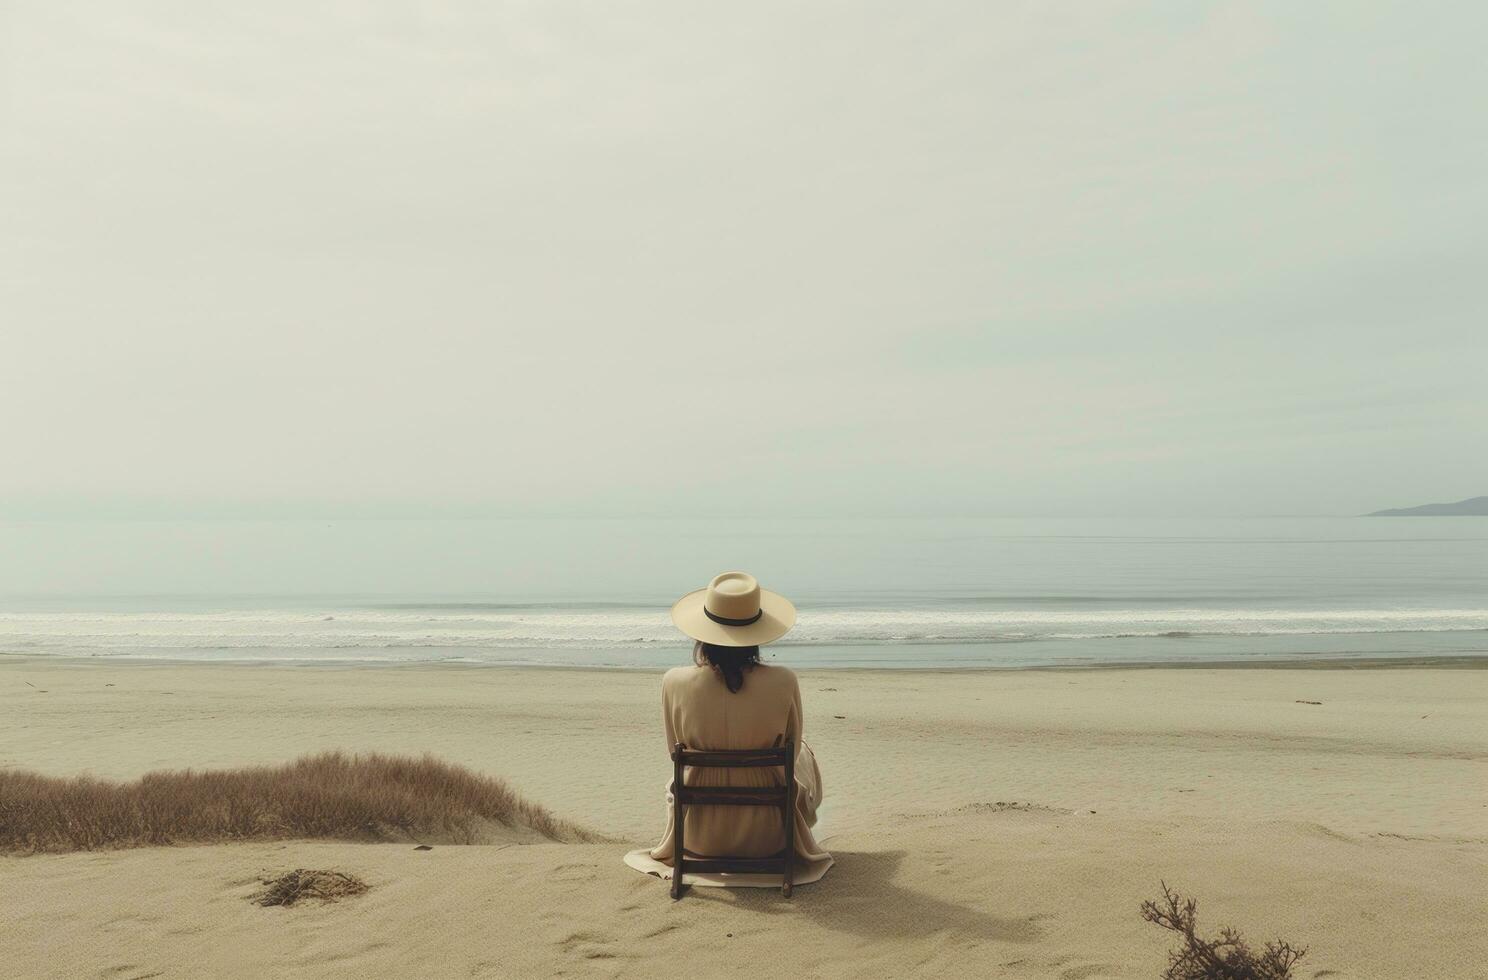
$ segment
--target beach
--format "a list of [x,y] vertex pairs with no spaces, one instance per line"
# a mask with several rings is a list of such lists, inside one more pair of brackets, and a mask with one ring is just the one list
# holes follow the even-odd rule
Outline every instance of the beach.
[[1487,297],[1488,141],[1468,121],[1487,80],[1483,4],[982,4],[70,3],[17,0],[0,8],[0,312],[0,822],[0,980],[690,980],[767,975],[793,980],[1488,980],[1488,500]]
[[[695,889],[673,904],[663,883],[625,868],[620,856],[660,833],[668,765],[661,732],[656,671],[426,665],[378,667],[139,663],[8,657],[0,668],[0,766],[127,780],[152,770],[276,763],[324,749],[434,755],[501,778],[557,814],[614,839],[612,844],[527,843],[498,834],[475,845],[290,841],[0,857],[1,958],[15,977],[364,976],[704,976],[754,962],[800,976],[1156,977],[1172,937],[1139,919],[1139,902],[1161,895],[1161,881],[1198,900],[1201,933],[1232,925],[1258,945],[1278,937],[1309,947],[1298,977],[1481,977],[1488,949],[1488,672],[1472,667],[1295,667],[982,671],[802,670],[807,736],[823,767],[826,796],[817,835],[838,860],[827,878],[784,901],[776,891]],[[262,877],[302,867],[350,871],[373,886],[366,894],[323,905],[263,908],[249,902]]]

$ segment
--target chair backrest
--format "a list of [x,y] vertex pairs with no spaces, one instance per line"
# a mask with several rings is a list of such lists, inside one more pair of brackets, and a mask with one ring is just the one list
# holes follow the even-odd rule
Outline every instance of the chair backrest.
[[[729,750],[690,750],[678,742],[673,748],[674,852],[671,894],[674,899],[681,897],[684,873],[779,873],[782,877],[782,894],[789,898],[792,892],[792,872],[794,845],[795,780],[794,775],[795,748],[793,742],[787,740],[782,746],[763,749]],[[785,845],[781,852],[766,858],[717,856],[693,859],[686,856],[684,844],[685,813],[687,806],[770,806],[780,808],[784,827]],[[748,768],[781,767],[784,771],[784,785],[779,787],[687,786],[684,782],[685,768]]]

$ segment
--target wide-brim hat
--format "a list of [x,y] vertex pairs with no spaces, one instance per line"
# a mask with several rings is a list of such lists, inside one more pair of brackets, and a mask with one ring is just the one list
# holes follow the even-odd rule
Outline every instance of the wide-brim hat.
[[781,595],[761,588],[753,575],[732,570],[715,576],[706,587],[686,594],[672,606],[671,615],[673,623],[689,637],[714,645],[730,647],[745,647],[766,644],[779,638],[791,629],[797,619],[794,605]]

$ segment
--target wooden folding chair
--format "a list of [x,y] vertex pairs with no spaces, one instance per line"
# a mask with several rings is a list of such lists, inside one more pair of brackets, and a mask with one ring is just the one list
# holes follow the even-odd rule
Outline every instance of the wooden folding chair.
[[[782,896],[792,895],[792,871],[794,851],[795,793],[794,765],[795,755],[793,743],[788,741],[780,747],[754,750],[688,750],[679,742],[673,749],[674,850],[671,898],[681,898],[684,873],[778,873],[782,875]],[[684,847],[685,812],[688,806],[778,806],[783,818],[785,846],[781,852],[767,857],[742,857],[714,856],[698,858],[687,857]],[[684,785],[684,767],[705,768],[761,768],[775,766],[784,768],[784,787],[746,787],[722,786],[698,787]]]

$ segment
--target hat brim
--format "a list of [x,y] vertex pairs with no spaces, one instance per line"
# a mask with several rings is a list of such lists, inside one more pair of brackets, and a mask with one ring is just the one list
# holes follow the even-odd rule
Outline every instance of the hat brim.
[[706,587],[686,594],[674,604],[671,610],[671,620],[684,634],[696,640],[720,646],[743,647],[767,644],[781,637],[792,628],[796,620],[795,606],[781,595],[760,589],[761,617],[747,626],[731,626],[718,623],[707,617],[704,607],[707,591]]

